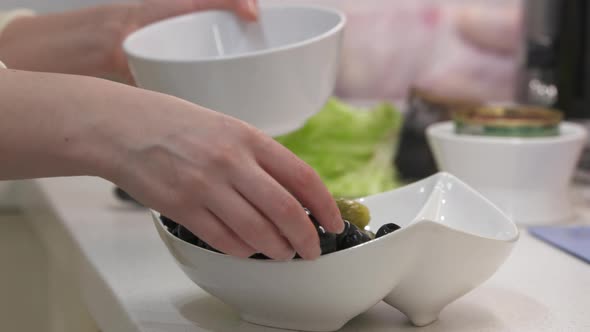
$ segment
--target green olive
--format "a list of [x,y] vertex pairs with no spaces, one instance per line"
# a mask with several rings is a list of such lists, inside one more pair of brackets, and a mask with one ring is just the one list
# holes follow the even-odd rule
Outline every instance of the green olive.
[[341,214],[343,219],[347,220],[362,230],[369,224],[370,218],[370,213],[368,208],[362,204],[356,201],[341,198],[337,198],[336,202]]
[[372,240],[374,240],[376,238],[376,234],[369,230],[361,230]]

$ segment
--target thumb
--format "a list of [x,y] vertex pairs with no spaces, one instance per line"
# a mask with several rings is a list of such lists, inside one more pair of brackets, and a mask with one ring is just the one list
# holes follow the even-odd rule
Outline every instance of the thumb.
[[488,6],[473,6],[462,10],[458,13],[457,20],[457,27],[460,36],[468,43],[492,52],[504,54],[513,54],[517,51],[521,35],[521,12],[519,7],[514,7],[499,9],[492,9]]
[[156,22],[170,17],[187,14],[192,12],[215,9],[219,9],[232,11],[244,20],[256,20],[258,13],[257,4],[257,0],[145,0],[141,7],[140,22],[138,22],[141,26]]

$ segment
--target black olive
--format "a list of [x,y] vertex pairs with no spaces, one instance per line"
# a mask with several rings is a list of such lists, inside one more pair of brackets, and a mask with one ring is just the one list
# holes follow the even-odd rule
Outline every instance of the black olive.
[[253,255],[248,258],[254,259],[265,260],[271,259],[265,255],[261,253],[257,253]]
[[202,240],[191,232],[185,227],[177,223],[171,219],[163,215],[160,215],[160,219],[165,226],[171,234],[182,240],[205,249],[219,253],[222,253]]
[[394,223],[387,223],[379,228],[376,234],[376,238],[378,238],[387,234],[392,233],[401,228],[400,226]]
[[202,247],[204,242],[202,241],[185,227],[181,225],[178,226],[177,234],[178,238],[195,245]]
[[304,210],[316,228],[320,226],[319,222],[317,220],[314,215],[313,215],[309,209],[305,208],[304,209]]
[[171,231],[175,228],[176,228],[178,224],[176,222],[169,218],[163,215],[160,215],[160,219],[165,227],[167,227],[168,230]]
[[351,230],[353,227],[357,228],[347,220],[343,220],[344,226],[344,230],[339,234],[338,235],[339,238],[346,236]]
[[[305,211],[315,227],[319,237],[321,251],[321,255],[323,255],[337,251],[337,243],[336,238],[337,238],[336,234],[327,232],[318,222],[316,218],[311,213],[308,208],[304,208]],[[294,258],[298,258],[297,256]]]
[[341,250],[341,243],[343,240],[349,233],[352,227],[352,225],[349,221],[345,220],[343,220],[344,224],[344,228],[342,232],[338,234],[337,234],[336,238],[337,244],[337,250]]
[[334,252],[338,250],[337,241],[337,235],[333,233],[326,232],[319,234],[320,242],[321,254],[323,255],[328,254]]
[[347,249],[366,242],[370,241],[371,239],[366,233],[355,226],[346,220],[344,220],[345,225],[345,229],[341,234],[337,235],[337,246],[338,250],[342,250]]
[[181,226],[179,225],[177,225],[177,226],[171,229],[169,229],[169,232],[173,235],[178,238],[180,238],[179,235],[179,230]]

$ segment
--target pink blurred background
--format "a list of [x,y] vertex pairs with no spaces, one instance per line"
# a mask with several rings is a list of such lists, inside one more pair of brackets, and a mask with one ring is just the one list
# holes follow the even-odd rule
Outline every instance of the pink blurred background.
[[[521,0],[258,0],[262,3],[300,3],[324,5],[339,8],[347,13],[349,21],[346,31],[339,79],[336,89],[336,95],[352,99],[377,99],[398,100],[405,97],[409,88],[414,85],[447,95],[495,101],[507,101],[513,98],[519,50],[520,28],[520,10]],[[2,0],[0,9],[23,7],[31,8],[39,12],[51,12],[116,1],[112,0]]]

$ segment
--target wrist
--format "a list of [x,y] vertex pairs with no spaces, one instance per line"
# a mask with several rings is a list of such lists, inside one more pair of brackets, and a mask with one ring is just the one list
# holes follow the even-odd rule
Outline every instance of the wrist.
[[117,182],[124,177],[124,166],[129,158],[129,151],[126,140],[126,132],[133,123],[128,113],[134,109],[126,100],[126,96],[129,92],[130,87],[106,80],[92,77],[79,77],[81,89],[75,93],[75,97],[70,100],[69,104],[82,106],[71,110],[69,116],[72,120],[68,131],[72,136],[70,148],[63,151],[62,158],[73,165],[78,175],[86,175],[102,177],[113,182]]

